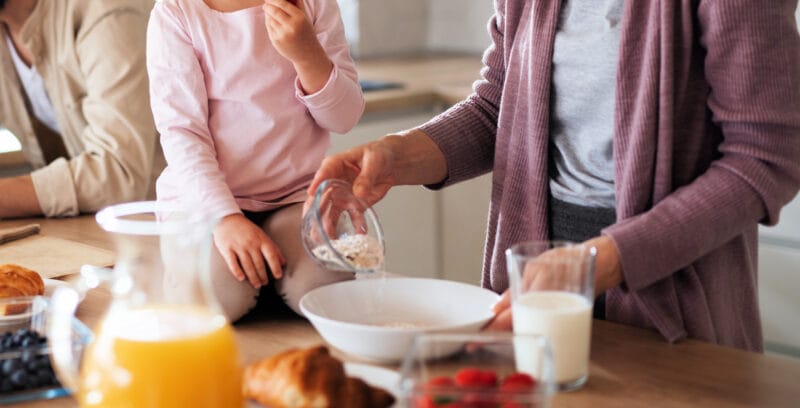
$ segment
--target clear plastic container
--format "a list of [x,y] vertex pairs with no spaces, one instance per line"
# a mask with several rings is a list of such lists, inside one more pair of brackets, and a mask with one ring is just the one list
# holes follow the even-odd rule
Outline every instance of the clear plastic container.
[[307,253],[323,267],[330,270],[357,273],[369,273],[383,270],[385,250],[384,235],[377,215],[371,207],[353,194],[351,184],[342,180],[330,179],[322,182],[316,190],[312,206],[308,210],[303,221],[302,232],[303,243]]
[[545,337],[534,335],[515,335],[511,333],[481,333],[477,334],[421,334],[416,337],[404,360],[401,370],[400,390],[404,406],[412,408],[456,406],[471,407],[515,407],[536,408],[547,407],[555,390],[550,343]]
[[[32,345],[23,349],[17,348],[11,351],[6,351],[3,347],[0,352],[0,405],[40,399],[50,399],[68,395],[68,391],[60,385],[49,385],[19,390],[3,390],[3,381],[9,380],[12,372],[5,372],[10,368],[17,370],[24,364],[29,364],[30,361],[37,360],[36,365],[49,364],[50,352],[50,345],[46,342]],[[49,301],[47,297],[35,296],[33,297],[17,297],[0,299],[0,343],[6,337],[6,333],[17,333],[22,329],[34,332],[44,338],[46,329]],[[92,333],[84,324],[77,320],[72,321],[72,335],[75,340],[73,353],[80,354],[92,338]]]

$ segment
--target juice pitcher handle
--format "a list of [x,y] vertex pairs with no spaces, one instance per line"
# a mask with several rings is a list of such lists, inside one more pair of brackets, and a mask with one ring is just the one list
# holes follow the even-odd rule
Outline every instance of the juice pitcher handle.
[[74,393],[79,388],[80,350],[75,347],[73,343],[75,339],[73,335],[72,324],[77,306],[88,290],[97,287],[111,279],[111,269],[88,265],[82,265],[80,277],[74,285],[60,287],[53,293],[49,310],[46,329],[51,348],[51,362],[59,380],[63,386]]

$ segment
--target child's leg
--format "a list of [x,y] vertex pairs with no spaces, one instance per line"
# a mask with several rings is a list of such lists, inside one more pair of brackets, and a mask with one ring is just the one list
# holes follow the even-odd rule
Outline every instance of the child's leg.
[[[238,282],[231,273],[212,240],[209,263],[210,282],[212,291],[221,307],[224,314],[231,321],[236,321],[255,306],[259,291],[253,288],[248,281]],[[190,301],[198,296],[197,288],[194,284],[198,266],[190,260],[187,266],[186,256],[190,256],[170,237],[163,237],[160,241],[162,258],[165,265],[163,287],[165,294],[165,298],[177,302]]]
[[258,297],[259,290],[254,288],[247,279],[239,283],[233,275],[224,260],[214,244],[212,243],[211,257],[209,266],[210,280],[213,292],[225,315],[231,322],[235,322],[242,317],[256,305]]
[[301,297],[311,290],[320,286],[344,280],[353,279],[353,275],[348,273],[328,271],[318,266],[307,254],[302,245],[301,236],[302,203],[297,203],[277,210],[269,215],[262,226],[267,234],[273,239],[281,250],[287,262],[283,270],[283,278],[269,284],[276,284],[277,291],[291,309],[300,315],[299,304]]

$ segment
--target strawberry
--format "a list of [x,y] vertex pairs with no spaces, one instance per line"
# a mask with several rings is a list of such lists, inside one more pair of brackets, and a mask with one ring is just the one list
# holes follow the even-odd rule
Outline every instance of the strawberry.
[[492,371],[488,370],[483,370],[480,377],[480,382],[486,387],[495,387],[497,384],[498,378],[496,373]]
[[450,387],[454,386],[454,382],[453,381],[450,377],[442,376],[440,377],[435,377],[431,379],[427,382],[427,386],[432,387]]
[[491,387],[496,386],[497,381],[497,377],[495,373],[491,371],[485,371],[472,367],[460,369],[455,375],[454,380],[456,385],[463,387]]
[[501,391],[524,392],[532,391],[536,385],[536,380],[529,375],[524,373],[512,373],[505,377],[502,382],[500,387]]
[[463,404],[459,402],[450,402],[443,405],[439,405],[439,408],[466,408],[466,405]]
[[494,390],[490,392],[484,393],[466,394],[461,400],[464,406],[471,408],[497,408],[496,396]]
[[414,400],[414,408],[436,408],[438,404],[436,404],[431,396],[423,395],[425,396],[417,396]]

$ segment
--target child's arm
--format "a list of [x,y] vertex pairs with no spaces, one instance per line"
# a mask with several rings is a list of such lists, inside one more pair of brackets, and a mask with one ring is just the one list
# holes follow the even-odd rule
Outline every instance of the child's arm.
[[205,85],[204,76],[180,11],[172,3],[160,2],[155,5],[148,24],[147,45],[147,69],[150,81],[150,99],[153,115],[167,163],[170,185],[174,185],[183,202],[199,205],[213,217],[221,218],[227,215],[240,212],[216,158],[216,151],[208,123],[208,97]]
[[336,0],[311,0],[307,3],[299,0],[296,7],[285,0],[265,0],[264,12],[267,29],[274,47],[283,55],[293,63],[298,75],[298,89],[297,96],[307,107],[311,115],[320,126],[328,130],[339,133],[346,133],[357,123],[363,113],[364,101],[358,81],[355,66],[350,54]]
[[322,89],[328,79],[333,68],[333,64],[318,40],[314,28],[306,15],[304,2],[299,1],[296,6],[286,0],[267,0],[264,7],[265,13],[265,24],[271,41],[276,50],[293,64],[297,73],[303,91],[307,94],[315,93]]

